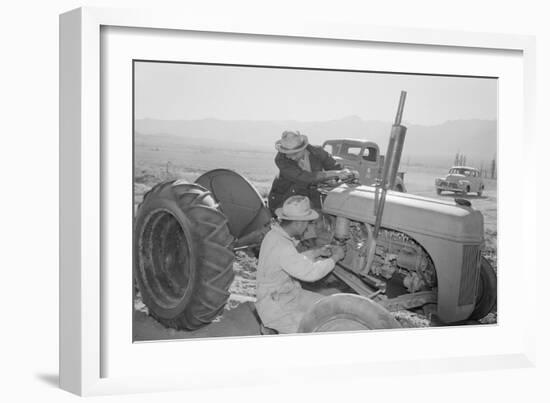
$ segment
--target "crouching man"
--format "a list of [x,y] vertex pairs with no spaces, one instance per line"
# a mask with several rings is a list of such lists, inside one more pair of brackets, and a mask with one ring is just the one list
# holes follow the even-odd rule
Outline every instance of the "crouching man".
[[302,253],[297,252],[296,246],[310,223],[319,217],[318,213],[311,208],[309,199],[305,196],[291,196],[275,212],[281,224],[274,225],[264,238],[261,246],[257,271],[257,297],[256,308],[264,326],[274,329],[281,333],[295,333],[303,315],[313,304],[324,296],[302,289],[299,281],[314,282],[324,277],[334,269],[335,263],[344,257],[345,251],[341,246],[327,246]]

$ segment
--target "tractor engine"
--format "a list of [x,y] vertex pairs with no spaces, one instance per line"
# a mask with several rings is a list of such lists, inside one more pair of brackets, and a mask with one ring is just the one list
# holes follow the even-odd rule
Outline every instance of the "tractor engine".
[[[437,315],[444,322],[456,322],[470,317],[478,299],[478,283],[481,267],[481,251],[483,244],[483,215],[462,200],[442,201],[409,194],[388,191],[375,250],[369,252],[369,244],[374,244],[374,237],[370,238],[376,222],[377,193],[375,187],[342,185],[326,193],[322,213],[333,220],[332,230],[335,242],[347,245],[347,254],[342,265],[344,270],[358,277],[373,290],[378,289],[389,300],[395,297],[432,292],[437,294]],[[367,267],[367,257],[372,263]]]
[[[407,235],[400,232],[382,228],[378,237],[373,261],[371,267],[367,267],[367,255],[369,244],[368,240],[372,235],[371,225],[348,220],[339,216],[336,220],[335,239],[338,243],[346,245],[346,255],[342,263],[348,268],[361,276],[372,276],[384,282],[391,281],[400,285],[409,293],[433,289],[437,284],[435,269],[433,263],[421,246]],[[347,234],[341,231],[347,227]]]

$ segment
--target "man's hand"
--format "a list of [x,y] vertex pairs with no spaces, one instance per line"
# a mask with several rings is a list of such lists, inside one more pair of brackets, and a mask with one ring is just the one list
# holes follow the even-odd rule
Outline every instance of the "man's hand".
[[346,179],[353,175],[352,171],[350,169],[346,168],[339,171],[337,171],[339,180],[343,180]]
[[328,258],[326,257],[331,257],[333,252],[332,253],[332,249],[330,245],[326,245],[318,249],[318,256],[321,257]]
[[303,252],[300,252],[308,256],[309,256],[314,260],[320,258],[326,258],[332,256],[332,251],[330,246],[329,245],[325,245],[325,246],[320,247]]
[[341,171],[334,170],[330,170],[328,171],[321,171],[320,174],[322,179],[320,180],[324,181],[328,181],[329,180],[338,178],[338,172],[340,172]]
[[345,250],[342,246],[332,245],[325,245],[325,246],[307,251],[301,253],[307,256],[314,260],[318,258],[332,258],[336,262],[342,259],[345,255]]
[[344,258],[345,254],[345,249],[341,246],[334,245],[330,246],[332,254],[331,257],[334,261],[335,263]]
[[341,170],[331,171],[330,172],[334,174],[334,177],[339,179],[340,180],[345,180],[350,179],[354,177],[358,177],[358,173],[357,171],[346,168],[345,168]]

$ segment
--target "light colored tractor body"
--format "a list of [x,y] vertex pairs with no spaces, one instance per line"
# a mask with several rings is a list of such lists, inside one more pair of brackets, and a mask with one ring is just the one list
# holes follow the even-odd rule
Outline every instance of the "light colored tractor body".
[[[426,256],[430,259],[436,274],[437,304],[437,315],[444,322],[451,323],[467,319],[474,309],[477,295],[477,283],[479,276],[481,252],[484,241],[483,217],[480,212],[469,207],[450,202],[390,191],[387,196],[385,209],[381,227],[395,232],[396,239],[406,237],[410,246],[405,243],[403,247],[397,248],[386,254],[396,255],[393,263],[398,270],[406,271],[399,264],[408,260],[420,262]],[[373,225],[375,221],[375,188],[367,186],[349,186],[343,185],[328,192],[323,205],[323,212],[329,216],[346,218],[353,222],[364,223]],[[350,268],[356,273],[361,274],[361,267],[355,267],[351,263]],[[353,253],[353,245],[348,245],[348,253]],[[425,254],[414,250],[419,246],[424,250]],[[387,256],[380,264],[388,264]],[[414,265],[408,264],[406,269],[412,270]]]

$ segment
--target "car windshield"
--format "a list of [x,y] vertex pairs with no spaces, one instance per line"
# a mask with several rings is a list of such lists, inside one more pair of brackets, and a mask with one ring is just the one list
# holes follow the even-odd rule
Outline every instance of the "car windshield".
[[468,169],[462,168],[453,168],[448,172],[451,174],[458,174],[468,176],[473,176],[473,171]]

